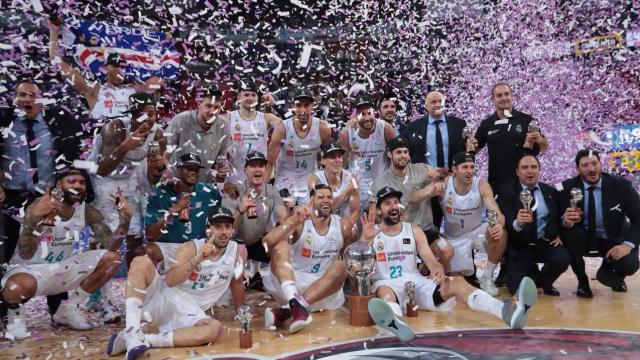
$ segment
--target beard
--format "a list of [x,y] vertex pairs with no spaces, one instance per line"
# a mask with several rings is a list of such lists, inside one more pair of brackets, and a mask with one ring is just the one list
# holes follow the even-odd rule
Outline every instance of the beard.
[[400,222],[400,214],[398,213],[395,215],[393,215],[383,216],[383,222],[387,225],[392,226],[390,225],[395,225]]

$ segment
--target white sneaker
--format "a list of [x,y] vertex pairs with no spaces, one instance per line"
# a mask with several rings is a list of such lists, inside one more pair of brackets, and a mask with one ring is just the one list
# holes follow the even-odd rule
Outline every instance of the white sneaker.
[[[122,333],[122,337],[126,344],[126,348],[127,352],[126,357],[127,360],[133,360],[137,359],[143,355],[151,346],[149,342],[146,339],[141,329],[137,329],[136,331],[132,331],[126,332],[126,328]],[[114,341],[114,346],[120,345],[115,343],[117,341]]]
[[480,285],[481,289],[488,293],[489,295],[494,296],[498,295],[499,294],[499,290],[491,278],[487,277],[485,278],[480,278]]
[[56,312],[53,316],[52,321],[53,319],[54,324],[59,325],[69,326],[74,329],[79,330],[89,330],[93,328],[93,327],[78,309],[73,308],[71,305],[64,303],[66,304],[61,304]]
[[[26,320],[24,316],[24,310],[22,309],[13,310],[8,308],[7,313],[7,321],[6,332],[9,333],[14,340],[22,340],[30,337],[31,333],[27,329]],[[7,336],[8,334],[4,335]]]

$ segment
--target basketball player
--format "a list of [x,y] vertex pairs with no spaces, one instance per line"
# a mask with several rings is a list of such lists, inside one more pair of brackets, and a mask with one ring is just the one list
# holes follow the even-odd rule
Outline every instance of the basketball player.
[[387,142],[396,136],[394,128],[383,120],[375,118],[374,103],[370,96],[365,94],[359,96],[355,103],[357,123],[356,128],[348,126],[341,131],[339,138],[341,147],[346,150],[345,156],[347,157],[350,171],[359,176],[360,180],[359,189],[361,205],[361,209],[364,210],[368,208],[369,192],[371,186],[376,177],[378,177],[384,168],[384,155]]
[[271,252],[270,272],[263,279],[265,289],[281,304],[288,302],[288,306],[272,309],[268,307],[265,311],[265,325],[267,329],[280,325],[291,317],[289,332],[296,333],[312,322],[312,317],[308,312],[327,310],[337,310],[345,302],[342,287],[347,275],[345,264],[340,258],[344,248],[352,242],[352,223],[344,218],[331,214],[333,198],[331,188],[322,184],[318,184],[311,190],[311,198],[307,206],[296,208],[295,213],[282,224],[267,234],[264,240]]
[[321,146],[328,143],[331,139],[331,130],[327,122],[312,116],[315,104],[313,95],[308,89],[300,88],[293,98],[293,107],[294,117],[286,120],[274,130],[269,147],[267,156],[269,163],[267,169],[267,178],[269,178],[275,166],[275,186],[277,190],[288,189],[292,193],[299,205],[305,204],[309,198],[307,183],[308,177],[316,171],[317,155]]
[[[62,304],[52,318],[54,324],[66,325],[78,330],[87,330],[93,327],[78,309],[86,300],[90,293],[104,285],[116,271],[120,262],[120,257],[117,252],[128,229],[131,217],[131,211],[125,198],[121,195],[118,210],[119,224],[115,233],[107,226],[101,213],[85,201],[87,186],[89,179],[85,171],[71,168],[57,175],[56,190],[64,193],[64,200],[59,204],[53,197],[49,186],[42,196],[34,201],[26,210],[18,243],[18,253],[14,253],[9,269],[2,279],[2,301],[9,306],[7,332],[11,334],[14,340],[21,340],[29,337],[24,312],[20,307],[33,297],[52,295],[73,290],[75,293],[67,303]],[[105,249],[74,253],[74,246],[79,244],[78,235],[85,226],[89,226]],[[42,223],[54,210],[56,214],[55,226],[48,226]]]
[[[136,257],[131,263],[126,284],[126,328],[111,337],[108,344],[107,353],[112,356],[127,352],[127,360],[139,359],[149,347],[179,347],[198,346],[215,342],[221,336],[222,324],[205,313],[218,301],[229,287],[236,309],[244,303],[244,289],[241,274],[246,258],[246,251],[242,251],[233,239],[233,214],[227,208],[221,208],[209,217],[208,239],[199,239],[187,242],[178,249],[175,262],[163,281],[150,258],[142,256]],[[159,327],[160,333],[145,333],[140,329],[143,313],[151,317],[151,324]]]
[[[280,118],[270,113],[264,113],[256,110],[258,105],[258,88],[254,81],[247,80],[241,82],[241,88],[238,97],[239,109],[229,113],[226,117],[229,122],[231,145],[228,150],[229,160],[231,167],[231,173],[226,181],[236,184],[241,183],[245,180],[244,165],[247,154],[253,151],[257,151],[266,155],[269,134],[271,129],[275,129],[282,122]],[[271,95],[263,95],[262,100],[264,100]]]
[[[376,254],[376,270],[372,279],[372,289],[377,297],[370,300],[368,306],[370,315],[377,325],[390,331],[402,341],[410,341],[414,336],[413,330],[400,319],[408,299],[405,290],[405,282],[412,281],[415,285],[415,300],[419,308],[434,311],[449,311],[455,306],[456,298],[461,299],[473,310],[485,312],[503,319],[512,329],[520,329],[524,326],[531,308],[537,300],[537,289],[532,279],[524,277],[514,298],[503,302],[494,298],[482,290],[474,288],[459,276],[447,277],[441,264],[437,262],[427,243],[426,237],[420,228],[409,223],[400,221],[400,200],[402,193],[386,186],[378,192],[376,205],[378,214],[384,220],[377,229],[372,216],[362,217],[363,227],[363,235],[361,241],[371,243]],[[416,262],[418,255],[425,262],[431,273],[429,278],[424,277],[417,271]]]
[[309,191],[314,188],[316,184],[323,184],[328,186],[332,189],[333,197],[333,213],[343,217],[347,217],[353,224],[357,221],[360,215],[360,203],[358,187],[359,179],[350,171],[343,168],[343,159],[344,151],[338,143],[332,141],[328,144],[324,145],[321,150],[321,162],[322,168],[309,177],[308,184]]
[[[507,233],[504,229],[505,220],[494,198],[493,192],[488,182],[475,176],[475,156],[471,153],[459,152],[452,158],[452,167],[453,175],[447,178],[445,190],[440,196],[440,202],[444,216],[444,233],[450,243],[454,248],[454,255],[450,263],[449,272],[468,276],[473,274],[475,268],[473,263],[472,252],[476,244],[481,244],[488,253],[488,263],[479,279],[481,288],[493,296],[498,295],[499,291],[493,281],[493,273],[506,248],[507,238]],[[496,212],[498,216],[498,224],[490,226],[488,222],[483,220],[485,209]]]

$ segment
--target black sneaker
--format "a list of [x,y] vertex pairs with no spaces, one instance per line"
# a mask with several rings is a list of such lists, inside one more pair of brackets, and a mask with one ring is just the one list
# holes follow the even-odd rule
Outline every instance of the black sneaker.
[[258,272],[251,278],[250,278],[246,284],[246,289],[249,290],[255,290],[263,292],[265,291],[264,288],[263,281],[260,272]]

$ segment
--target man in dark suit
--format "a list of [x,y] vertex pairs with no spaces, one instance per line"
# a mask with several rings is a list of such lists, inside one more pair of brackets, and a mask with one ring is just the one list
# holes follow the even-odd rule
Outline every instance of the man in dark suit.
[[[635,273],[639,269],[638,248],[640,237],[640,197],[629,181],[606,173],[602,173],[601,163],[599,153],[593,150],[580,150],[574,158],[579,176],[563,181],[562,206],[564,211],[563,220],[563,237],[572,257],[571,266],[578,279],[577,296],[587,298],[593,297],[585,270],[584,256],[603,256],[603,262],[596,275],[597,280],[614,291],[627,292],[627,287],[624,278]],[[582,192],[584,198],[574,207],[570,204],[572,189],[576,188]]]
[[[555,188],[539,181],[540,167],[538,159],[534,155],[528,154],[522,156],[517,163],[516,173],[518,180],[502,186],[498,198],[498,202],[506,219],[507,230],[509,235],[507,245],[507,260],[509,267],[506,273],[506,285],[513,294],[517,289],[520,281],[526,276],[536,279],[536,284],[543,289],[544,293],[551,296],[559,296],[558,290],[553,287],[553,283],[569,266],[570,256],[563,244],[559,235],[560,231],[559,215],[560,195]],[[527,189],[534,195],[530,210],[525,209],[520,198],[520,191]],[[537,266],[538,261],[545,264],[541,272],[537,276],[532,271],[533,266]]]
[[[452,166],[453,156],[458,153],[466,151],[466,143],[462,135],[463,129],[466,125],[466,121],[452,115],[445,115],[445,98],[443,94],[437,91],[427,93],[426,102],[427,115],[408,124],[402,136],[409,141],[409,153],[412,163],[426,163],[435,168],[445,168],[447,173]],[[435,227],[440,227],[443,215],[437,200],[431,200]]]
[[[14,102],[16,107],[0,108],[0,131],[6,132],[9,136],[0,138],[1,167],[0,176],[0,193],[5,195],[3,204],[5,235],[2,241],[3,264],[9,262],[13,254],[19,237],[20,225],[20,210],[24,209],[43,193],[47,185],[55,185],[56,162],[72,162],[78,158],[83,131],[80,122],[61,108],[49,108],[43,109],[41,88],[34,80],[29,79],[18,82]],[[47,297],[51,315],[56,312],[61,300],[66,299],[67,293]],[[88,191],[87,196],[88,202],[93,195],[93,190]]]

